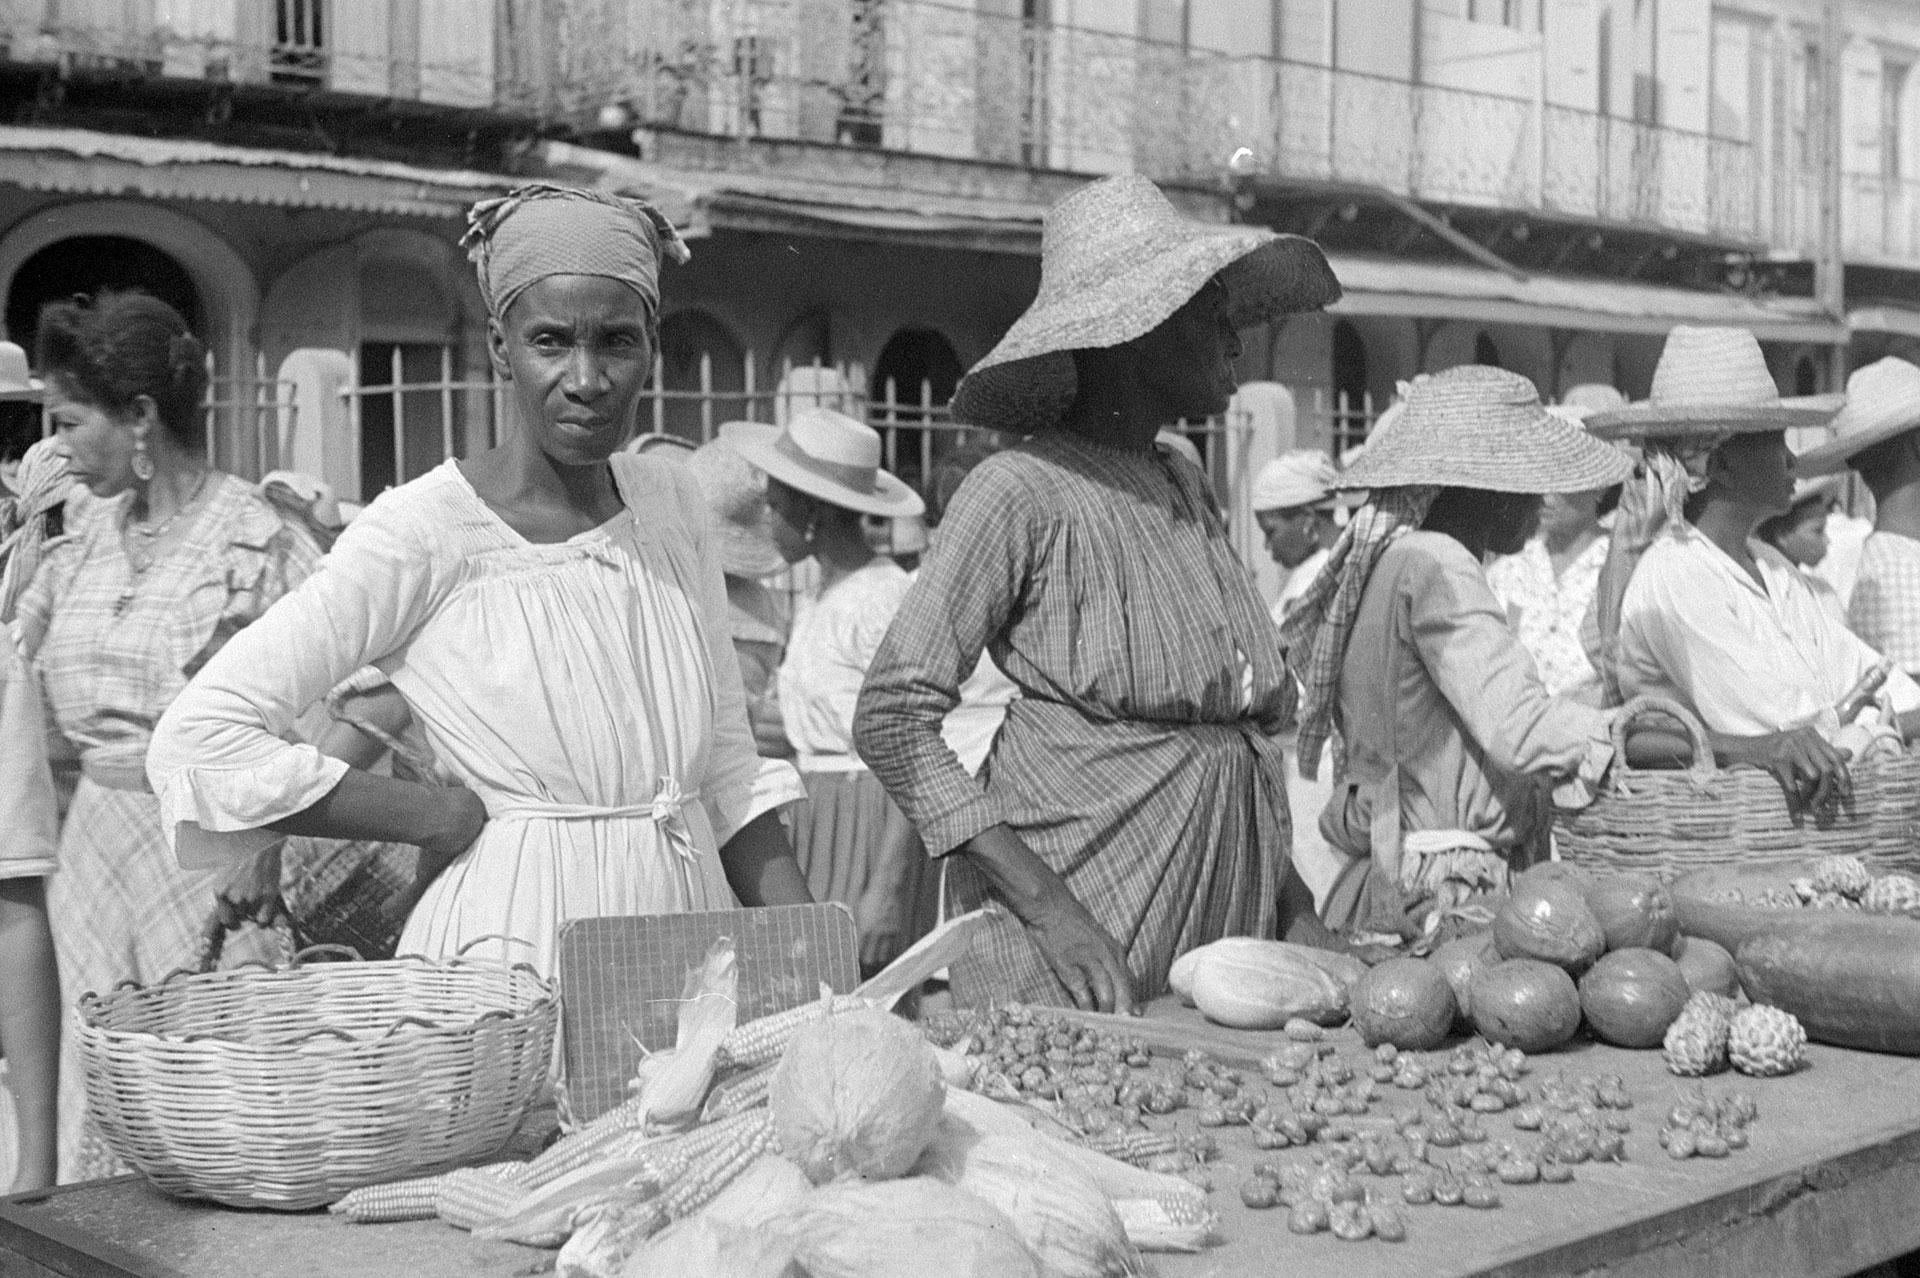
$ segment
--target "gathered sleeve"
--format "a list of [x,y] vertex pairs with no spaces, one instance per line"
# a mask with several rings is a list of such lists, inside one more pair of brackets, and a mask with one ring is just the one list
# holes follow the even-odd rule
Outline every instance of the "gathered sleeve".
[[148,751],[148,777],[160,802],[164,834],[184,867],[204,868],[254,854],[280,839],[263,827],[311,807],[336,787],[349,766],[289,737],[298,718],[349,675],[400,650],[429,614],[437,588],[434,556],[398,502],[377,501],[345,532],[313,574],[215,651],[160,719]]
[[963,484],[941,524],[934,547],[875,654],[858,700],[854,723],[855,748],[919,832],[930,853],[943,856],[1005,819],[996,801],[963,764],[941,735],[944,718],[960,701],[960,686],[974,671],[983,650],[1016,618],[1035,558],[1040,522],[1031,494],[1020,476],[1021,457],[1005,453],[982,463]]
[[1466,549],[1450,542],[1460,555],[1435,556],[1431,570],[1408,573],[1412,634],[1422,660],[1471,737],[1497,766],[1514,773],[1541,777],[1555,787],[1555,801],[1565,807],[1584,806],[1614,757],[1610,731],[1614,715],[1547,692],[1530,654],[1517,640],[1483,570]]
[[[796,768],[784,760],[760,757],[748,715],[743,680],[731,636],[731,617],[723,573],[709,533],[709,515],[695,480],[676,464],[622,455],[613,462],[640,492],[666,485],[674,498],[669,505],[692,549],[693,603],[700,615],[714,691],[712,735],[700,797],[721,847],[746,825],[766,813],[807,797]],[[643,518],[659,512],[637,511]]]
[[0,880],[46,876],[56,869],[59,821],[56,796],[47,750],[46,718],[36,686],[18,649],[0,630],[0,810],[8,815],[0,836]]

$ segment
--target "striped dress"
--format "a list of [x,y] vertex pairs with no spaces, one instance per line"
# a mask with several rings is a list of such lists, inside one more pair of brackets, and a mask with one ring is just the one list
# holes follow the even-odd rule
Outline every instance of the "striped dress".
[[[860,752],[939,857],[997,823],[1014,828],[1123,948],[1140,998],[1164,992],[1172,958],[1224,934],[1271,935],[1291,836],[1282,753],[1274,737],[1291,713],[1294,691],[1274,629],[1246,568],[1233,553],[1201,471],[1164,450],[1137,451],[1099,445],[1062,431],[1046,431],[981,464],[966,480],[941,526],[938,541],[869,670],[855,725]],[[953,971],[954,997],[967,1005],[1011,998],[1059,1005],[1071,1000],[1019,923],[1007,914]],[[941,723],[984,648],[1020,689],[977,781],[941,739]],[[991,896],[984,878],[965,858],[955,858],[947,873],[950,908],[973,908]]]

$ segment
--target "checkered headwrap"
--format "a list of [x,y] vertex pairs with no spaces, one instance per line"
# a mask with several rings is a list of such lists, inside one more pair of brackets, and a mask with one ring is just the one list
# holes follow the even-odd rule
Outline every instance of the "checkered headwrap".
[[689,250],[664,213],[642,200],[599,192],[533,183],[473,206],[462,242],[477,267],[481,287],[495,320],[502,319],[515,299],[531,285],[548,276],[574,274],[612,278],[630,287],[646,302],[649,316],[657,316],[659,301],[658,276],[662,257],[679,265],[690,259]]

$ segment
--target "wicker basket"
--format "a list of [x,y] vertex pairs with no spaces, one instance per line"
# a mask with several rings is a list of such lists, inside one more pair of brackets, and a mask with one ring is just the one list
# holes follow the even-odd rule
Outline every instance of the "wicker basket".
[[175,973],[157,984],[83,995],[77,1006],[78,1037],[89,1109],[114,1153],[165,1192],[241,1206],[299,1210],[326,1204],[363,1185],[438,1172],[484,1159],[499,1150],[546,1088],[553,1057],[558,1007],[551,986],[524,965],[411,957],[377,962],[309,963],[310,949],[279,970],[253,965],[202,974]]
[[[1655,697],[1629,701],[1613,725],[1615,762],[1599,798],[1585,810],[1556,817],[1556,842],[1561,858],[1591,868],[1648,872],[1667,877],[1720,866],[1749,866],[1843,853],[1859,854],[1877,872],[1920,869],[1920,754],[1873,760],[1852,768],[1853,794],[1845,803],[1818,813],[1789,813],[1781,787],[1769,773],[1753,768],[1717,769],[1704,728],[1686,708]],[[1626,731],[1644,718],[1664,718],[1681,724],[1692,741],[1695,759],[1686,771],[1635,770],[1624,767]]]

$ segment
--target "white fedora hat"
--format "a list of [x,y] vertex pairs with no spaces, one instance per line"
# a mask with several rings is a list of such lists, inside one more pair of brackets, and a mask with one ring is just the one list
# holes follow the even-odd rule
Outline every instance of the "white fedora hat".
[[722,425],[716,437],[689,454],[685,462],[696,479],[709,510],[715,541],[725,574],[756,579],[772,575],[786,566],[772,536],[771,515],[766,499],[764,474],[748,460],[740,446],[743,440],[757,438],[769,443],[778,433],[777,428],[760,423],[732,422]]
[[1841,406],[1844,397],[1833,395],[1787,399],[1780,396],[1757,339],[1746,329],[1681,325],[1672,329],[1660,356],[1647,401],[1590,414],[1585,425],[1602,439],[1715,436],[1827,425]]
[[1855,371],[1847,381],[1847,402],[1833,421],[1834,439],[1797,455],[1795,469],[1803,474],[1819,474],[1840,470],[1852,456],[1874,445],[1920,425],[1920,366],[1889,356]]
[[881,438],[869,425],[828,408],[814,407],[795,413],[780,432],[771,439],[740,438],[733,445],[752,464],[788,486],[833,505],[867,514],[900,517],[923,514],[924,502],[911,487],[880,467]]
[[0,402],[39,401],[44,398],[44,385],[41,380],[30,376],[28,358],[23,348],[16,343],[0,341]]

